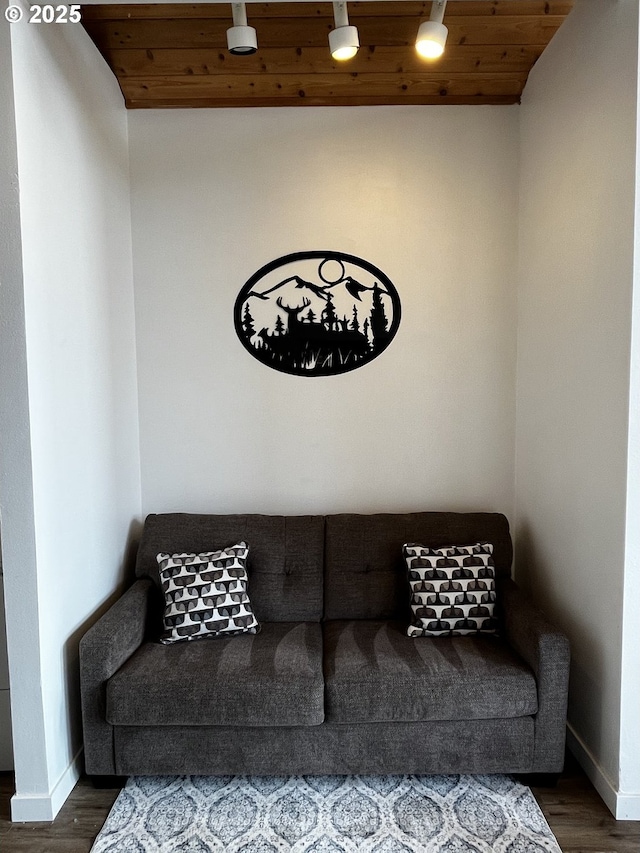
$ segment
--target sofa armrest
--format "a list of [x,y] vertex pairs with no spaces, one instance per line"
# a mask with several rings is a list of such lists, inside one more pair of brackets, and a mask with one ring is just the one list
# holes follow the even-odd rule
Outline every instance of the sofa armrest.
[[570,654],[568,638],[551,624],[540,610],[536,608],[512,580],[508,578],[500,587],[500,599],[507,641],[532,669],[536,678],[538,693],[538,710],[535,721],[535,740],[532,773],[557,773],[563,770]]
[[86,773],[98,775],[115,775],[113,739],[113,728],[106,720],[106,682],[142,644],[145,636],[153,587],[151,579],[143,579],[135,582],[87,632],[80,641],[80,679]]

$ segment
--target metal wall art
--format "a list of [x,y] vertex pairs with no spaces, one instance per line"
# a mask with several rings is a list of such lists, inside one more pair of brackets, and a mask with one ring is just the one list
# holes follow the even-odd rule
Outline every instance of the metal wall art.
[[400,322],[401,308],[398,293],[388,277],[373,264],[352,255],[329,251],[311,251],[290,254],[271,262],[252,275],[238,295],[235,305],[235,327],[239,338],[249,353],[262,363],[279,371],[302,376],[325,376],[345,373],[367,364],[383,352],[396,334]]

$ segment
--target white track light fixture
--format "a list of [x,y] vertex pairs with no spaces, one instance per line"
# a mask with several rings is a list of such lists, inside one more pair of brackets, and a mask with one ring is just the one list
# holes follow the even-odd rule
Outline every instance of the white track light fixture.
[[430,59],[435,59],[441,56],[444,50],[448,33],[447,27],[443,24],[443,20],[446,4],[446,0],[433,0],[430,17],[429,21],[424,21],[420,24],[416,40],[416,50],[422,57]]
[[244,2],[241,3],[232,3],[233,27],[227,29],[227,42],[229,52],[234,55],[249,55],[257,52],[257,37],[255,28],[248,26],[247,21],[246,6]]
[[346,1],[340,0],[337,2],[334,0],[333,5],[335,28],[329,32],[329,43],[331,54],[334,60],[343,61],[353,58],[356,54],[359,48],[359,39],[357,27],[349,25]]

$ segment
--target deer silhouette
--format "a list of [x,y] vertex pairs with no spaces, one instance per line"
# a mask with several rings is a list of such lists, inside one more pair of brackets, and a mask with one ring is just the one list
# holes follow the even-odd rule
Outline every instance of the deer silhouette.
[[284,304],[280,296],[276,301],[277,306],[284,311],[287,315],[288,330],[290,334],[295,335],[300,331],[300,328],[303,324],[299,316],[301,312],[311,305],[311,301],[305,297],[301,306],[293,307],[293,308]]
[[265,326],[257,335],[262,341],[262,345],[272,360],[280,362],[287,362],[298,356],[298,348],[292,340],[288,333],[281,335],[271,334]]

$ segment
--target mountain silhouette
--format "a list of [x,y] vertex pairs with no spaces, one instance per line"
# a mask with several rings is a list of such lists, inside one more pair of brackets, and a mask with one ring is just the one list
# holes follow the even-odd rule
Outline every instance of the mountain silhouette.
[[348,293],[353,297],[359,301],[361,301],[361,296],[359,295],[365,291],[372,291],[373,287],[368,287],[349,276],[339,283],[343,284]]
[[294,275],[282,281],[261,293],[252,290],[249,294],[247,298],[253,296],[264,300],[269,298],[269,295],[277,291],[281,288],[295,281],[295,288],[303,290],[308,289],[316,296],[325,300],[328,298],[324,288],[311,282],[307,281],[296,275]]
[[[341,289],[345,289],[351,298],[362,301],[361,295],[365,292],[373,292],[374,287],[365,285],[349,275],[335,283],[323,285],[317,285],[298,276],[294,275],[287,278],[263,292],[252,290],[247,294],[247,298],[254,297],[266,301],[270,299],[270,295],[293,283],[296,290],[309,291],[315,296],[326,302],[332,292],[336,293]],[[381,289],[382,294],[387,293]]]
[[346,291],[350,299],[355,299],[362,303],[362,294],[369,293],[373,293],[376,286],[378,287],[378,292],[387,297],[389,294],[375,282],[373,286],[368,286],[363,284],[349,275],[339,282],[327,286],[326,290],[335,298],[339,301],[341,300],[341,292]]

